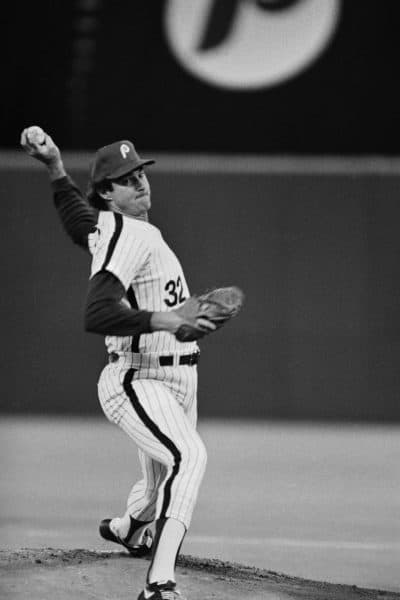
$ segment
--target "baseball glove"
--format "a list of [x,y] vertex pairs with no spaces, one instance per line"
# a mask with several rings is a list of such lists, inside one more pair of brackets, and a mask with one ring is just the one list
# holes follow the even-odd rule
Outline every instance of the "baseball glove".
[[197,340],[214,331],[222,327],[225,323],[238,314],[244,302],[244,294],[241,289],[235,286],[216,288],[197,296],[191,297],[181,308],[177,309],[178,314],[183,318],[184,322],[179,327],[175,334],[176,338],[180,341],[184,342]]

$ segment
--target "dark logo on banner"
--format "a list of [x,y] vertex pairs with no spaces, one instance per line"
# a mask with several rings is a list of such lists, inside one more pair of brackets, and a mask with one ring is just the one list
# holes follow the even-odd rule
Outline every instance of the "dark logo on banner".
[[177,60],[194,75],[214,85],[234,89],[255,89],[277,84],[292,77],[305,69],[322,54],[335,32],[339,16],[341,0],[168,0],[165,13],[165,26],[168,43]]

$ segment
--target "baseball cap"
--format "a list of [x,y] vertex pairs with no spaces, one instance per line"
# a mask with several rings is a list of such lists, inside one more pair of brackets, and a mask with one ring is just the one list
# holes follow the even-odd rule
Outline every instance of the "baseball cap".
[[127,140],[121,140],[105,146],[98,149],[95,155],[91,171],[91,181],[95,184],[99,183],[105,179],[115,179],[136,169],[148,164],[152,164],[156,161],[152,159],[144,159],[140,157],[131,141]]

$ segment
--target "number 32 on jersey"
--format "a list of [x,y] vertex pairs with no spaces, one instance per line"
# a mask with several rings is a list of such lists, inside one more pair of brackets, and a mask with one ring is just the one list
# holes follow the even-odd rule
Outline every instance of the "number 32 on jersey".
[[168,295],[164,300],[165,304],[169,307],[173,307],[184,302],[187,298],[184,292],[183,283],[180,275],[176,280],[172,279],[167,282],[164,289]]

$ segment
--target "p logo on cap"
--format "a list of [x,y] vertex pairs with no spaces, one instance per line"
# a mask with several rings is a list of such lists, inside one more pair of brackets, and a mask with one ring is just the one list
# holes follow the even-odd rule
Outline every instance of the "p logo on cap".
[[90,176],[91,182],[95,185],[106,179],[115,179],[129,172],[144,166],[152,164],[156,161],[152,159],[144,159],[140,157],[131,141],[127,140],[120,140],[98,149],[95,155]]
[[120,147],[120,152],[124,159],[126,159],[128,154],[130,151],[130,147],[126,144],[122,144]]

